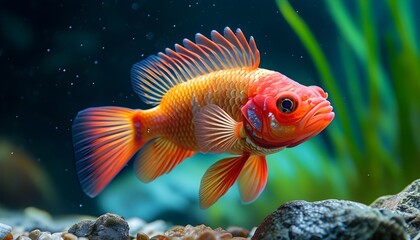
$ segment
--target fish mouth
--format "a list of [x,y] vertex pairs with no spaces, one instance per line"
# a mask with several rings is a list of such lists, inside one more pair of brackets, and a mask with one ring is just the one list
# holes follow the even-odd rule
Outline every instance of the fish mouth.
[[330,104],[330,102],[324,99],[323,101],[318,104],[306,114],[299,125],[300,136],[286,147],[293,147],[320,133],[320,132],[326,128],[333,119],[335,115],[333,111],[332,112],[333,108]]
[[325,100],[318,104],[306,114],[306,115],[302,120],[302,121],[300,125],[300,129],[305,129],[314,132],[314,131],[318,133],[324,129],[333,119],[335,115],[333,111],[332,112],[333,108],[331,105],[329,101]]

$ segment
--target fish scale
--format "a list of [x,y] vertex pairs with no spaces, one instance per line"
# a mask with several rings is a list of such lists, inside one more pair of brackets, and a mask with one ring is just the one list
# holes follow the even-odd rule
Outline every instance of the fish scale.
[[[199,151],[194,134],[193,113],[193,102],[201,107],[211,104],[218,105],[236,120],[240,120],[240,108],[248,98],[247,92],[250,84],[259,78],[263,69],[249,71],[249,70],[238,69],[236,70],[223,70],[219,72],[209,74],[176,86],[169,91],[162,99],[154,114],[149,115],[152,119],[147,122],[153,123],[153,118],[165,118],[158,130],[153,131],[155,135],[149,137],[163,136],[185,148],[190,149],[195,151]],[[148,127],[153,129],[153,126],[145,126]]]

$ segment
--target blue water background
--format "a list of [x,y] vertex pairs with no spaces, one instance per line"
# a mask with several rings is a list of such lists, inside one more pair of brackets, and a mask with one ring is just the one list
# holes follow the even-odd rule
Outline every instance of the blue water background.
[[[80,187],[75,168],[71,135],[72,120],[79,111],[89,107],[112,105],[133,108],[148,108],[133,92],[129,75],[132,64],[149,56],[181,42],[185,38],[193,39],[198,32],[208,36],[211,30],[223,31],[224,27],[241,28],[247,38],[251,35],[255,38],[261,54],[261,67],[276,70],[306,85],[320,85],[318,74],[308,54],[295,34],[281,15],[274,1],[224,1],[220,0],[176,1],[148,0],[128,1],[52,1],[9,1],[0,3],[0,147],[3,151],[2,160],[10,161],[1,167],[14,174],[4,174],[0,186],[0,206],[12,209],[22,209],[28,206],[35,206],[46,210],[53,214],[88,214],[97,215],[106,212],[113,212],[128,217],[139,216],[150,221],[161,218],[179,224],[217,224],[253,226],[259,223],[263,217],[282,203],[277,196],[275,182],[271,180],[280,167],[283,174],[293,176],[299,173],[287,162],[287,158],[300,162],[316,175],[321,173],[316,162],[309,161],[311,152],[298,155],[289,149],[281,163],[269,161],[270,175],[266,191],[261,195],[267,197],[259,204],[241,205],[236,186],[213,208],[201,211],[198,207],[198,188],[201,177],[209,166],[222,157],[199,155],[176,168],[174,172],[148,185],[136,180],[131,161],[101,195],[93,199],[86,196]],[[340,38],[323,2],[318,0],[292,1],[294,7],[310,26],[329,59],[338,59],[337,44]],[[319,189],[308,188],[305,192],[293,192],[287,200],[302,199],[309,195],[316,200]],[[378,4],[378,28],[390,21],[381,14],[384,4]],[[331,178],[336,180],[337,198],[344,195],[346,190],[341,188],[340,177],[336,175]],[[327,140],[323,146],[326,154],[330,152],[327,138],[322,135],[310,141]],[[316,147],[313,142],[300,145],[298,151]],[[352,1],[344,1],[351,14],[353,7]],[[261,206],[270,201],[267,208]]]

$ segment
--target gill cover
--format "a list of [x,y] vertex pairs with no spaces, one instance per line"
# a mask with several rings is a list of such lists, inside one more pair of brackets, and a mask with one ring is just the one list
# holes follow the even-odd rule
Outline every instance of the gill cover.
[[256,95],[247,102],[241,109],[244,120],[245,132],[246,130],[247,134],[254,142],[263,147],[271,148],[272,147],[277,147],[264,140],[264,136],[267,132],[267,126],[268,122],[266,116],[270,115],[268,108],[272,107],[267,105],[273,102],[273,96],[268,96]]

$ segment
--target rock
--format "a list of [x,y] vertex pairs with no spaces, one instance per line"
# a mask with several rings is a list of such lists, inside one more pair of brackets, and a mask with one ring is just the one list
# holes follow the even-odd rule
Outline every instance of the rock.
[[379,239],[409,239],[408,235],[405,231],[405,223],[403,218],[385,209],[375,209],[362,204],[349,201],[335,200],[327,200],[317,202],[295,201],[287,203],[279,207],[276,211],[269,215],[257,229],[252,240],[279,239]]
[[95,222],[94,220],[83,220],[73,225],[68,229],[68,233],[74,234],[75,236],[82,237],[88,237],[92,233]]
[[124,219],[119,216],[112,214],[107,213],[103,215],[96,219],[96,221],[88,220],[82,221],[70,227],[68,233],[74,234],[78,237],[85,237],[89,239],[95,240],[104,239],[102,240],[121,239],[129,239],[129,228],[128,224]]
[[243,228],[235,226],[231,226],[226,229],[229,233],[231,233],[233,237],[241,237],[245,238],[248,237],[250,232],[247,230]]
[[29,233],[29,238],[33,240],[37,240],[42,233],[39,229],[36,229],[32,231]]
[[420,234],[420,179],[413,182],[408,186],[401,192],[395,195],[381,197],[374,201],[370,206],[374,208],[383,208],[388,209],[402,216],[407,224],[407,231],[413,239]]
[[136,240],[150,240],[149,236],[144,233],[140,232],[139,231],[136,235]]
[[0,223],[0,240],[11,240],[13,239],[13,235],[11,234],[12,230],[12,227],[9,226],[5,224]]
[[105,239],[129,239],[129,228],[128,224],[122,217],[112,214],[107,214],[100,216],[96,221],[94,227],[95,225],[95,230],[91,236],[92,239]]

